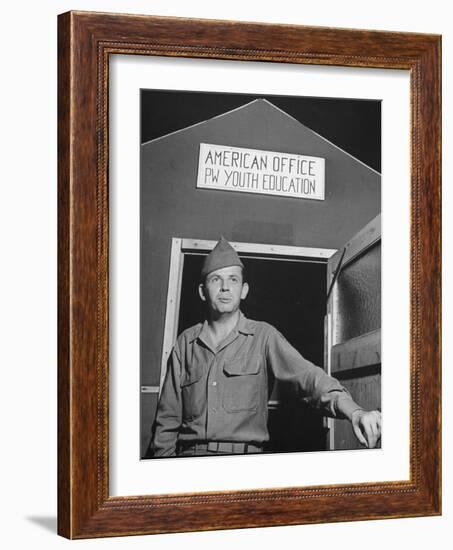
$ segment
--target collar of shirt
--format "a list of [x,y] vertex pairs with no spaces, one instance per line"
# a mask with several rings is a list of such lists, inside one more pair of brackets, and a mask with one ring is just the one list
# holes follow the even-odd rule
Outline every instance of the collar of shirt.
[[217,349],[214,349],[210,341],[209,332],[208,321],[206,320],[195,333],[191,341],[192,342],[198,339],[214,353],[218,353],[219,352],[235,340],[239,333],[247,335],[253,335],[255,331],[255,323],[245,317],[245,315],[239,310],[239,318],[235,327]]

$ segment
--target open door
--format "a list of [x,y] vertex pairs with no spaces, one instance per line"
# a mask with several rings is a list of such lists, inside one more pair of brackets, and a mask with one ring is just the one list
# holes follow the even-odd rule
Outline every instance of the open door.
[[[381,409],[381,219],[380,215],[371,221],[329,259],[327,273],[328,300],[325,327],[326,342],[325,351],[326,370],[347,388],[356,402],[365,409]],[[329,448],[333,450],[346,449],[356,449],[362,447],[354,436],[350,423],[343,420],[331,420],[329,424]]]

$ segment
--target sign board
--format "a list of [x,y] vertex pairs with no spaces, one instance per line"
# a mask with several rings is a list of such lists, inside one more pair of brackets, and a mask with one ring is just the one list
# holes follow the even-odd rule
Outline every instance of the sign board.
[[275,195],[293,198],[324,200],[325,196],[325,159],[317,157],[286,153],[200,143],[197,183],[197,188]]

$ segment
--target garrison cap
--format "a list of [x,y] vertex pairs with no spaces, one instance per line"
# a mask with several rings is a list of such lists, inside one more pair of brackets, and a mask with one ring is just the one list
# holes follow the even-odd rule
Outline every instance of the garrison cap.
[[201,272],[201,277],[203,280],[205,276],[214,271],[225,267],[238,266],[245,268],[237,253],[227,240],[222,236],[213,249],[205,259]]

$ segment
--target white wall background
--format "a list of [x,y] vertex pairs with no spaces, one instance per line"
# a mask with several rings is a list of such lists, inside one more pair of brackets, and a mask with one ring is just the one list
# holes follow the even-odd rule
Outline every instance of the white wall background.
[[[254,545],[261,549],[281,545],[325,548],[334,544],[336,550],[375,549],[402,544],[415,550],[430,547],[449,548],[448,531],[453,525],[453,477],[449,464],[453,459],[451,438],[452,399],[447,399],[448,392],[453,390],[453,379],[448,365],[453,353],[448,328],[453,326],[451,288],[447,283],[452,277],[452,188],[448,184],[452,178],[452,163],[447,154],[452,147],[453,121],[450,98],[453,94],[453,28],[447,2],[441,0],[402,2],[382,0],[378,3],[325,0],[310,3],[280,0],[271,4],[231,0],[221,3],[198,0],[100,1],[44,1],[38,2],[9,2],[3,6],[1,16],[2,83],[0,89],[1,190],[0,209],[0,343],[1,384],[0,389],[1,449],[0,470],[1,542],[3,548],[12,549],[26,547],[53,549],[74,545],[85,548],[143,548],[151,546],[160,550],[182,544],[186,548],[229,548],[235,544]],[[57,14],[71,9],[165,15],[436,33],[443,34],[444,162],[444,388],[444,500],[442,517],[259,529],[71,542],[56,536],[56,304],[56,239],[57,201],[56,184]]]

